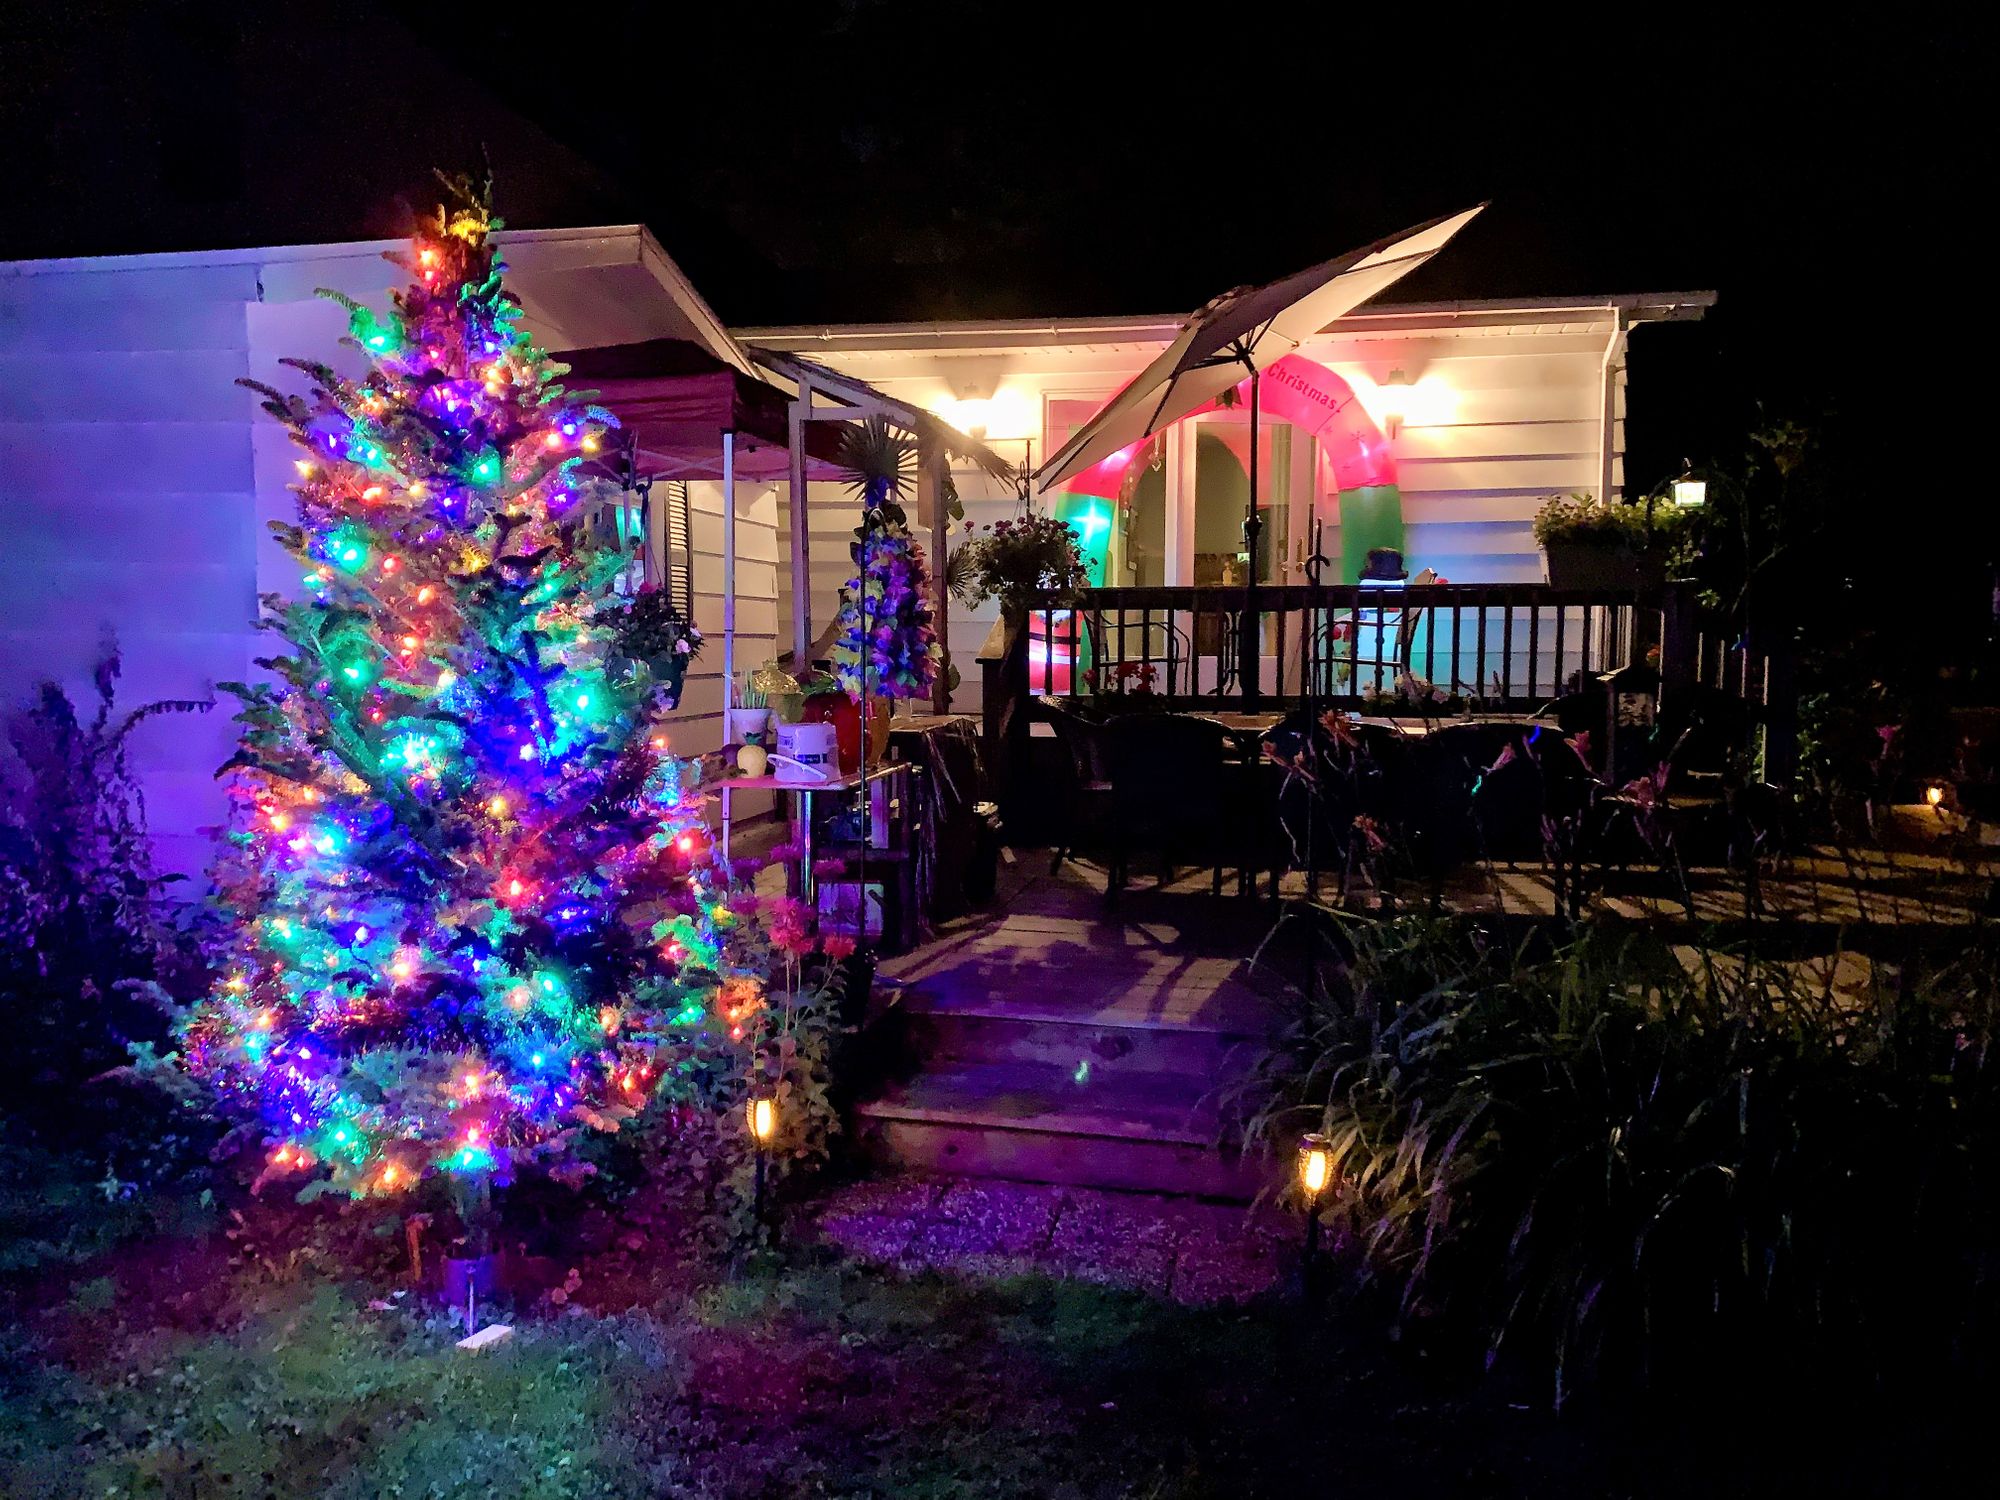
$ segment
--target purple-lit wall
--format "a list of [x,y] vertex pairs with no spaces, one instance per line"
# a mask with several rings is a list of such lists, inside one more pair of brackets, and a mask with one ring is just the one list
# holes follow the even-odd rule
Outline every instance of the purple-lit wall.
[[[250,395],[232,383],[250,370],[248,311],[258,295],[255,264],[158,264],[153,258],[77,263],[89,269],[0,266],[0,550],[6,561],[0,596],[0,694],[11,708],[41,678],[56,677],[82,696],[103,634],[115,629],[125,661],[124,703],[210,695],[212,684],[249,671],[256,586],[255,464]],[[221,812],[211,773],[227,754],[233,731],[226,708],[202,718],[154,721],[134,736],[133,759],[143,773],[163,865],[190,871],[207,858],[196,830]]]
[[[401,274],[380,257],[387,244],[357,244],[0,264],[0,702],[11,709],[41,678],[56,677],[82,699],[103,633],[115,630],[126,663],[121,702],[211,697],[215,682],[255,676],[252,659],[283,644],[251,629],[259,592],[293,593],[297,568],[269,539],[268,521],[292,518],[293,447],[237,380],[246,376],[298,391],[304,378],[278,365],[281,357],[353,361],[339,343],[346,314],[314,292],[325,286],[380,307]],[[686,282],[640,227],[513,232],[504,237],[512,287],[522,297],[530,329],[549,349],[693,335]],[[203,717],[165,717],[142,726],[132,742],[162,867],[193,874],[204,869],[224,802],[212,775],[234,746],[231,699]],[[694,753],[721,743],[722,510],[718,486],[698,484],[692,487],[697,615],[718,641],[690,675],[675,743]],[[776,501],[771,486],[743,485],[738,495],[738,659],[751,665],[775,652],[777,607]]]

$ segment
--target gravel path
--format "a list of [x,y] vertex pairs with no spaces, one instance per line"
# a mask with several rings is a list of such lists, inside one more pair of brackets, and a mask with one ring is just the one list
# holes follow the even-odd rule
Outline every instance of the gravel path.
[[1299,1225],[1281,1215],[1251,1212],[1243,1206],[1062,1186],[898,1175],[875,1178],[836,1189],[815,1206],[803,1229],[859,1258],[910,1270],[939,1269],[984,1277],[1037,1273],[1124,1287],[1191,1303],[1235,1302],[1271,1290],[1297,1271]]

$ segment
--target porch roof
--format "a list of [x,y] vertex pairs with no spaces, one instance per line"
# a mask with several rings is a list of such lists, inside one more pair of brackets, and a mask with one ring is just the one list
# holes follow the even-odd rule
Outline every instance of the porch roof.
[[[1186,315],[1134,315],[1103,317],[1006,319],[749,327],[733,330],[740,341],[761,351],[863,351],[873,348],[995,349],[1085,345],[1152,344],[1170,342],[1186,324]],[[1506,333],[1579,331],[1606,328],[1620,311],[1628,324],[1699,320],[1717,300],[1714,290],[1668,292],[1371,304],[1330,323],[1322,335],[1341,338],[1406,337],[1410,332],[1444,329]]]

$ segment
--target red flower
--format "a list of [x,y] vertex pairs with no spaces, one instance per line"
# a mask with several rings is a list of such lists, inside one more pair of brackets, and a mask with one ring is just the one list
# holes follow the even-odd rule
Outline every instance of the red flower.
[[768,930],[769,936],[775,946],[792,958],[802,958],[814,949],[814,937],[802,927],[786,922],[774,923]]
[[838,934],[829,934],[822,939],[821,946],[827,957],[836,961],[843,961],[852,956],[858,946],[852,937]]

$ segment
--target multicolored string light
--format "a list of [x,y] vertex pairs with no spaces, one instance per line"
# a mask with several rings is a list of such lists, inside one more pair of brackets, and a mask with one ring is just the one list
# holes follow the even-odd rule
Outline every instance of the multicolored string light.
[[763,993],[757,966],[730,951],[729,881],[709,843],[696,764],[675,758],[661,717],[672,702],[643,661],[621,651],[612,581],[630,559],[586,524],[593,482],[586,467],[616,419],[559,384],[563,370],[530,341],[489,238],[498,225],[479,201],[429,223],[400,263],[413,278],[386,314],[343,300],[367,373],[350,381],[321,363],[294,362],[313,384],[309,399],[257,387],[299,445],[299,525],[273,528],[303,569],[303,598],[267,601],[267,623],[292,649],[267,663],[277,684],[240,685],[242,745],[227,769],[236,815],[215,873],[226,933],[212,954],[220,980],[184,1027],[187,1065],[264,1124],[272,1173],[312,1173],[355,1194],[400,1192],[434,1172],[505,1175],[525,1157],[565,1158],[579,1126],[617,1127],[700,1045],[727,1046]]

